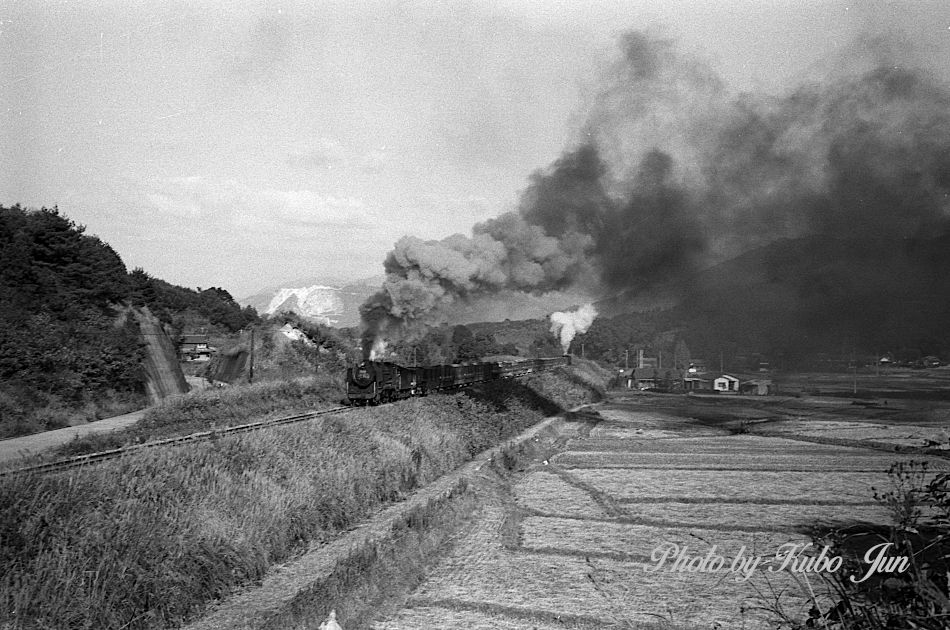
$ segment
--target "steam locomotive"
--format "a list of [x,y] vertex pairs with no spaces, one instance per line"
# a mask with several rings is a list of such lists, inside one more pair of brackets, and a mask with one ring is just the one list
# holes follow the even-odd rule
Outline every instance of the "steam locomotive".
[[404,398],[463,387],[478,383],[505,378],[512,378],[571,364],[571,356],[565,355],[561,357],[528,359],[516,361],[469,363],[461,364],[408,367],[389,362],[366,361],[354,367],[348,368],[346,374],[348,403],[354,405],[374,405]]

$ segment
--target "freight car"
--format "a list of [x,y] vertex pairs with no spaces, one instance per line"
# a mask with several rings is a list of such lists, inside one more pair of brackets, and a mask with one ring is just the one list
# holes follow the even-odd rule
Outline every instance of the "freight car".
[[505,378],[512,378],[571,364],[571,356],[565,355],[561,357],[529,359],[516,361],[471,363],[417,367],[408,367],[389,362],[368,361],[347,369],[346,375],[348,403],[356,405],[379,404],[413,396],[468,386],[478,383]]

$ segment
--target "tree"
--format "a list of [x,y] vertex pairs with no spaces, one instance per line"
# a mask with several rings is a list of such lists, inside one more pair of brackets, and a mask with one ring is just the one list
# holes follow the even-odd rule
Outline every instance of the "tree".
[[692,358],[689,350],[684,340],[682,339],[678,339],[675,345],[674,354],[674,367],[678,369],[684,369],[688,368]]

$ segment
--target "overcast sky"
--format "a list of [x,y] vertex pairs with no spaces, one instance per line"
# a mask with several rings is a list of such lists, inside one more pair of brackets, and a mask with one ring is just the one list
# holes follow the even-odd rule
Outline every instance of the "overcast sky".
[[937,71],[945,73],[950,54],[950,3],[921,0],[862,0],[858,2],[696,1],[534,2],[163,2],[0,1],[0,205],[54,206],[114,247],[130,269],[138,266],[163,279],[190,287],[222,286],[239,298],[295,278],[325,276],[353,279],[380,274],[384,255],[401,234],[439,239],[514,207],[530,173],[550,163],[577,135],[599,74],[615,54],[618,33],[657,25],[715,66],[733,89],[777,92],[812,72],[862,32],[901,31]]

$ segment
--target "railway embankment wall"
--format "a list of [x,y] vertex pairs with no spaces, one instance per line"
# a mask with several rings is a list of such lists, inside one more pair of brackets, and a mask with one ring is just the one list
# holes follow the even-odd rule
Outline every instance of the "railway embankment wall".
[[[486,385],[460,392],[327,416],[313,421],[190,445],[155,449],[78,471],[25,478],[0,479],[0,499],[8,508],[0,519],[0,531],[8,532],[3,575],[5,597],[0,599],[0,626],[14,619],[24,627],[91,627],[172,628],[200,617],[210,605],[220,615],[238,598],[264,592],[253,604],[235,604],[238,618],[247,618],[246,628],[273,618],[323,612],[313,607],[325,603],[353,614],[348,597],[369,601],[404,580],[406,563],[421,562],[465,516],[474,500],[472,478],[486,471],[486,460],[478,455],[538,424],[553,411],[592,401],[599,396],[582,369],[571,370]],[[283,583],[296,563],[323,549],[320,569],[300,570],[315,577],[290,596],[272,597],[252,584]],[[343,542],[351,531],[363,531],[363,538]],[[506,450],[501,461],[514,462],[512,451]],[[261,609],[263,618],[246,612]]]
[[172,395],[185,393],[190,390],[178,362],[177,353],[173,343],[166,333],[160,321],[150,313],[146,306],[133,311],[139,325],[146,351],[143,366],[146,376],[146,387],[151,405],[155,404]]

